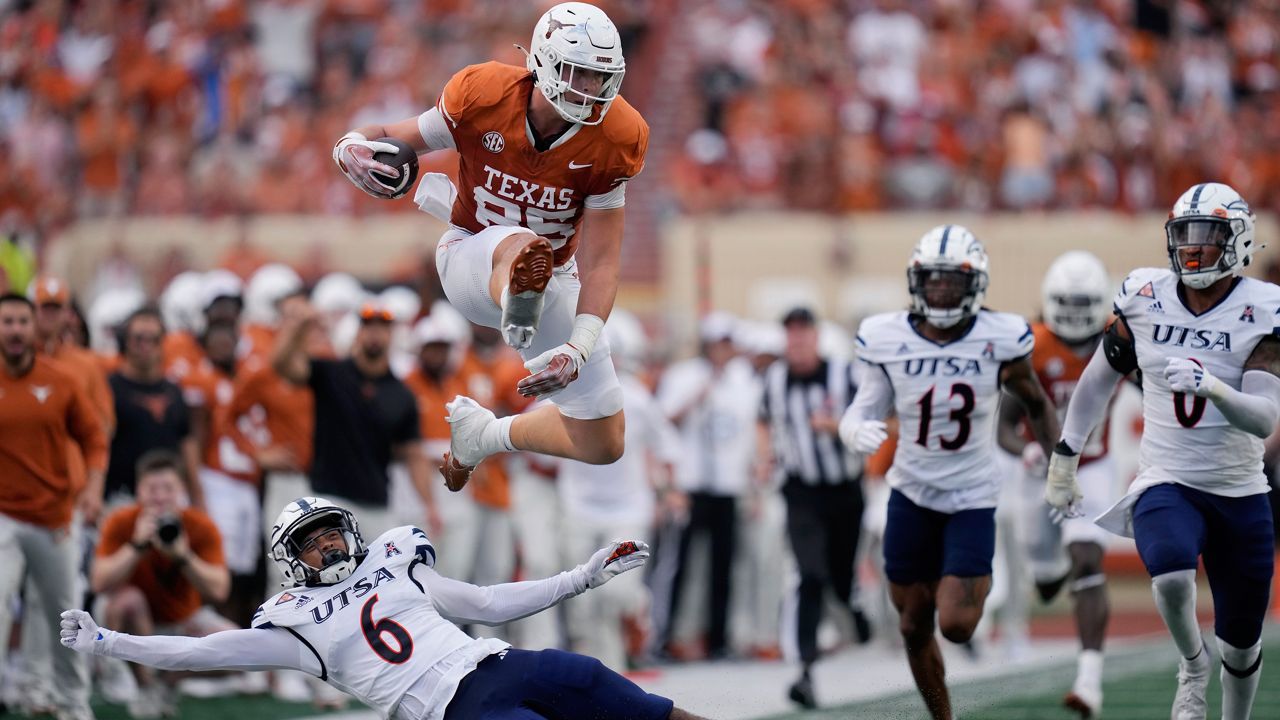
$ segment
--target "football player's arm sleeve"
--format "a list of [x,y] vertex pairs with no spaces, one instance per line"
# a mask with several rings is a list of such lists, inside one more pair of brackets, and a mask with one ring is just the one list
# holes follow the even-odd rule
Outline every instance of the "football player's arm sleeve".
[[456,142],[445,118],[439,107],[432,107],[418,116],[417,123],[419,132],[426,145],[427,152],[444,149],[456,149]]
[[1062,440],[1071,450],[1070,454],[1078,453],[1084,446],[1090,433],[1103,419],[1108,410],[1112,393],[1125,374],[1115,369],[1104,346],[1100,346],[1086,367],[1072,393],[1062,429]]
[[1235,427],[1263,439],[1274,433],[1280,418],[1280,339],[1273,335],[1262,338],[1245,363],[1239,392],[1218,379],[1209,390],[1208,396],[1226,419]]
[[104,645],[105,655],[166,670],[248,670],[295,669],[319,676],[323,671],[316,656],[290,633],[275,628],[225,631],[198,638],[179,636],[137,636],[111,631],[101,630],[110,634]]
[[429,567],[414,573],[415,578],[424,581],[438,611],[444,617],[458,624],[478,623],[488,625],[499,625],[533,615],[555,605],[565,599],[579,594],[586,589],[586,577],[574,571],[566,571],[542,580],[517,582],[481,587],[445,577]]
[[584,201],[585,207],[589,209],[606,209],[617,208],[625,206],[625,195],[626,181],[620,181],[610,190],[604,193],[587,196]]
[[1226,419],[1235,427],[1257,437],[1265,439],[1275,431],[1280,420],[1280,378],[1267,371],[1254,369],[1244,372],[1241,383],[1241,390],[1237,391],[1219,380],[1213,387],[1208,396]]
[[853,402],[845,413],[858,421],[873,420],[882,420],[887,417],[892,407],[894,396],[893,387],[882,365],[860,360],[865,364],[861,376],[862,383],[858,388]]

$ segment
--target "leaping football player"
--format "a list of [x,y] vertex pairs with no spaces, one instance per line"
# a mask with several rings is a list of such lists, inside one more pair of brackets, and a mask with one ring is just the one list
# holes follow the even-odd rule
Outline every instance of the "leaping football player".
[[876,315],[864,320],[857,335],[857,355],[866,364],[863,384],[840,424],[840,439],[857,453],[872,454],[888,436],[884,419],[894,409],[900,422],[898,445],[886,479],[892,488],[884,539],[885,569],[914,679],[933,719],[949,720],[952,716],[942,656],[935,638],[935,620],[944,637],[955,644],[970,641],[990,589],[995,537],[995,508],[1001,485],[996,458],[996,411],[1002,389],[1016,396],[1025,408],[1031,429],[1047,454],[1059,430],[1055,409],[1036,378],[1030,360],[1035,338],[1024,318],[981,307],[989,278],[987,253],[977,238],[958,224],[930,229],[916,244],[907,268],[911,309]]
[[257,610],[250,629],[224,631],[200,638],[169,636],[138,637],[98,627],[88,613],[74,609],[62,613],[61,644],[78,652],[108,656],[170,670],[262,669],[301,669],[354,696],[390,720],[458,720],[566,718],[596,718],[602,720],[698,720],[666,699],[646,693],[593,658],[557,650],[534,652],[515,649],[499,639],[472,639],[452,623],[501,624],[536,613],[644,564],[650,551],[643,542],[617,541],[597,551],[585,564],[547,579],[480,587],[447,578],[434,571],[435,549],[423,530],[408,526],[391,529],[366,546],[353,513],[321,498],[307,497],[290,502],[279,515],[271,536],[271,557],[294,587],[275,595]]
[[650,132],[641,115],[618,94],[626,66],[618,30],[602,10],[582,2],[565,2],[548,9],[535,26],[525,68],[492,62],[462,68],[446,85],[436,106],[420,115],[384,126],[362,126],[345,135],[333,150],[336,163],[354,184],[376,197],[389,197],[393,191],[371,173],[395,177],[398,171],[373,159],[374,152],[396,147],[375,139],[388,136],[408,143],[418,154],[446,148],[458,150],[460,160],[457,189],[441,178],[424,177],[415,198],[421,208],[449,208],[450,227],[437,245],[437,266],[448,300],[472,322],[501,330],[508,344],[520,351],[531,374],[517,385],[524,396],[549,398],[553,403],[529,413],[500,419],[468,397],[460,396],[448,404],[452,443],[441,470],[450,489],[460,490],[479,461],[498,452],[525,450],[597,464],[609,464],[621,457],[623,442],[622,392],[600,332],[616,298],[627,182],[642,170]]
[[1276,429],[1280,414],[1280,287],[1240,275],[1257,249],[1252,210],[1235,190],[1221,183],[1201,183],[1187,190],[1176,202],[1164,227],[1170,268],[1140,268],[1129,274],[1118,292],[1101,348],[1094,354],[1071,397],[1061,439],[1050,458],[1045,500],[1069,517],[1082,514],[1082,492],[1075,476],[1086,439],[1105,413],[1113,389],[1122,377],[1137,369],[1142,375],[1144,432],[1140,443],[1139,471],[1126,496],[1097,520],[1103,528],[1135,539],[1139,554],[1152,580],[1154,600],[1181,655],[1172,716],[1175,720],[1204,719],[1212,659],[1196,618],[1196,571],[1202,558],[1213,598],[1225,720],[1248,719],[1261,674],[1261,630],[1268,606],[1274,561],[1274,531],[1262,461],[1264,439]]

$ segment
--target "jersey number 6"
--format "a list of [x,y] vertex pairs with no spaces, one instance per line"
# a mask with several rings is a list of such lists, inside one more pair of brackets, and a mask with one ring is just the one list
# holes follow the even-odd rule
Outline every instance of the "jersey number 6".
[[[364,637],[375,654],[390,664],[401,664],[411,657],[413,649],[413,641],[406,629],[401,625],[388,618],[375,621],[373,617],[373,608],[379,598],[376,593],[363,605],[360,616],[361,627]],[[395,650],[381,638],[385,634],[390,635],[399,648]]]

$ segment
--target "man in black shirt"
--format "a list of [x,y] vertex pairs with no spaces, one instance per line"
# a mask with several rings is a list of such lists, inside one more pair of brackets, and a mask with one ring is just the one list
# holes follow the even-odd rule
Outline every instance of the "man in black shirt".
[[165,379],[162,346],[165,330],[159,310],[149,306],[135,311],[119,329],[122,364],[108,379],[113,396],[117,423],[110,450],[110,461],[105,483],[105,496],[108,500],[132,497],[136,481],[135,468],[138,460],[149,450],[163,449],[180,454],[186,473],[188,493],[192,504],[204,508],[203,493],[198,478],[199,446],[192,429],[190,412],[177,385]]
[[428,532],[440,528],[431,496],[429,464],[422,449],[417,402],[411,391],[391,373],[389,365],[392,313],[377,304],[367,303],[359,310],[360,324],[348,359],[334,360],[308,358],[304,346],[305,337],[320,319],[310,308],[298,322],[289,323],[283,330],[273,358],[273,366],[281,376],[297,384],[310,385],[315,399],[314,452],[310,473],[313,492],[355,509],[362,522],[362,534],[373,539],[393,525],[388,505],[389,483],[388,466],[394,458],[404,460],[414,487],[426,505]]
[[809,708],[817,706],[811,679],[811,667],[818,657],[817,634],[826,588],[830,588],[849,611],[859,643],[869,640],[869,624],[855,602],[855,562],[863,515],[862,464],[848,453],[838,437],[838,422],[857,391],[853,366],[848,361],[821,357],[818,348],[818,330],[815,315],[806,308],[795,308],[784,317],[786,341],[785,355],[766,370],[760,420],[761,468],[775,468],[784,479],[782,491],[787,507],[787,532],[800,574],[796,629],[798,646],[803,666],[801,677],[791,686],[789,696],[796,703]]

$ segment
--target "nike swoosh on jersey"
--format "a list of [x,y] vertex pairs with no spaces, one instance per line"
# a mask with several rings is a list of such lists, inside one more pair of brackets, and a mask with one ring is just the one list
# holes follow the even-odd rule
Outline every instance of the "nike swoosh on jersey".
[[578,164],[571,160],[568,165],[570,169],[581,169],[589,167],[593,164],[592,163],[582,164]]

